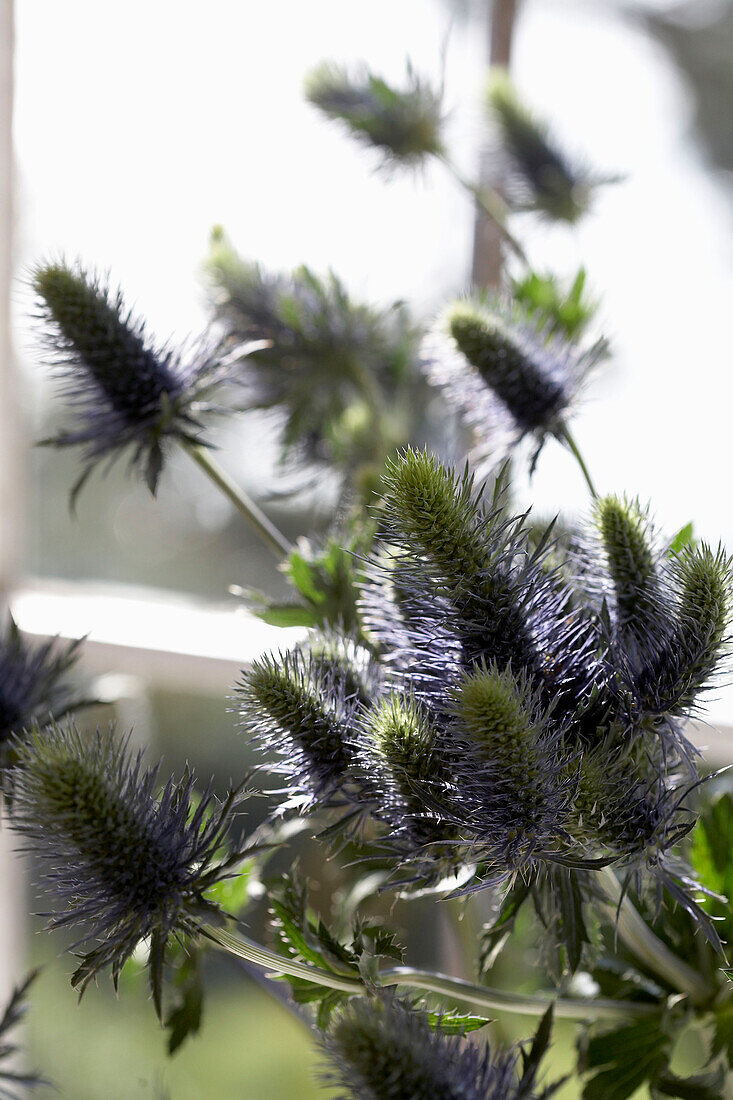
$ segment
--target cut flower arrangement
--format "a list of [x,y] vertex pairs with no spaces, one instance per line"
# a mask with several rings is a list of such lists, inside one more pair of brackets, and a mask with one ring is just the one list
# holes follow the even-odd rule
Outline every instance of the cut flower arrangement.
[[[10,621],[0,648],[0,757],[5,813],[22,846],[36,854],[51,929],[72,928],[75,989],[146,959],[154,1011],[166,1026],[172,1054],[199,1026],[204,991],[200,959],[209,951],[225,952],[288,987],[288,1005],[323,1048],[324,1082],[344,1097],[380,1100],[509,1100],[565,1094],[593,1100],[623,1100],[645,1086],[653,1097],[722,1098],[733,1067],[733,998],[727,951],[733,929],[733,799],[688,740],[687,725],[727,667],[733,602],[733,566],[725,550],[696,541],[691,526],[666,535],[645,501],[598,493],[570,428],[580,392],[608,354],[581,271],[567,282],[532,269],[526,231],[538,217],[572,225],[586,214],[603,179],[566,154],[501,73],[493,74],[486,99],[498,186],[465,180],[447,150],[442,94],[409,68],[401,88],[371,72],[324,64],[307,78],[306,97],[394,172],[438,160],[497,229],[508,260],[502,287],[454,300],[424,332],[401,303],[382,310],[353,301],[338,278],[302,269],[276,275],[239,256],[221,229],[214,230],[207,267],[213,314],[208,336],[185,349],[156,341],[113,284],[76,260],[40,261],[32,272],[41,358],[57,378],[69,425],[46,445],[79,448],[81,467],[72,502],[95,470],[123,457],[154,493],[165,491],[165,465],[174,449],[183,450],[233,503],[281,563],[293,593],[285,604],[249,595],[255,611],[270,623],[304,627],[302,643],[254,662],[235,687],[240,730],[261,753],[261,766],[220,800],[189,771],[170,779],[132,750],[124,731],[80,732],[69,672],[84,646],[34,645]],[[338,475],[339,504],[332,532],[319,542],[290,542],[217,462],[214,444],[216,419],[266,409],[280,426],[283,461],[292,469]],[[590,495],[584,522],[543,524],[514,505],[511,471],[526,460],[532,470],[552,439],[579,465]],[[462,975],[408,965],[389,915],[397,904],[404,924],[417,899],[443,909],[443,934],[467,945],[452,917],[471,930]],[[299,869],[268,875],[272,859],[286,860],[296,834],[341,868],[344,885],[338,906],[318,912]],[[502,952],[528,927],[541,946],[546,987],[530,994],[494,984],[491,974]],[[548,1070],[553,1016],[577,1022],[577,1066],[571,1082]],[[484,1027],[503,1011],[535,1018],[534,1037],[518,1047],[489,1043]],[[232,819],[259,788],[276,795],[268,823],[242,837]],[[260,943],[248,928],[256,881],[270,908],[270,938]],[[42,1082],[9,1069],[0,1074],[0,1095],[13,1096]],[[691,1029],[704,1035],[699,1065],[681,1066],[677,1051]],[[25,990],[19,990],[0,1025],[3,1033],[16,1022]]]

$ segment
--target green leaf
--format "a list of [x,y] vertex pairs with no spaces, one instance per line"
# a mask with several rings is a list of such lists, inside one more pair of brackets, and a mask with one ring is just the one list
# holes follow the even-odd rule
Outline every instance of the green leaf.
[[435,1030],[447,1035],[464,1035],[481,1028],[494,1021],[488,1018],[468,1014],[428,1012],[427,1016],[430,1027]]
[[236,873],[213,884],[204,894],[206,899],[218,905],[223,911],[236,917],[240,915],[249,900],[249,889],[251,877],[256,864],[254,858],[246,861]]
[[583,946],[589,939],[584,919],[583,899],[577,876],[572,870],[560,868],[553,872],[552,878],[559,898],[562,941],[566,949],[569,970],[573,974],[580,965]]
[[693,523],[689,522],[682,527],[674,536],[671,541],[668,548],[668,553],[672,555],[678,555],[686,547],[694,545],[695,540],[694,536]]
[[[733,898],[733,860],[729,857],[733,847],[733,795],[724,794],[705,807],[692,834],[690,858],[697,877],[703,886],[725,898]],[[724,919],[717,925],[722,940],[730,942],[733,935],[733,911],[729,903],[712,898],[705,898],[700,904],[707,914]]]
[[582,1094],[583,1100],[625,1100],[644,1084],[655,1080],[668,1065],[671,1046],[671,1041],[664,1029],[661,1015],[655,1015],[592,1037],[587,1043],[582,1060],[583,1069],[599,1069],[597,1073],[586,1082]]
[[255,609],[255,612],[262,621],[270,625],[282,628],[293,627],[314,627],[317,622],[317,617],[309,608],[293,604],[270,604],[261,609]]
[[314,564],[306,560],[304,556],[296,551],[292,551],[287,561],[285,571],[291,581],[307,602],[318,605],[325,600],[325,593],[318,588],[316,581],[317,572]]
[[165,1026],[168,1032],[168,1054],[173,1055],[188,1037],[197,1033],[200,1029],[202,1017],[204,992],[201,978],[197,951],[186,960],[176,976],[176,983],[181,987],[179,1001],[169,1014],[165,1022]]
[[676,1097],[682,1100],[720,1100],[723,1095],[722,1090],[725,1083],[725,1075],[723,1067],[719,1066],[710,1072],[686,1078],[680,1078],[671,1073],[665,1073],[654,1081],[651,1091],[654,1100],[658,1097]]
[[721,1006],[715,1010],[714,1019],[714,1029],[712,1045],[712,1052],[715,1056],[724,1051],[729,1066],[733,1068],[733,1005],[728,1004]]

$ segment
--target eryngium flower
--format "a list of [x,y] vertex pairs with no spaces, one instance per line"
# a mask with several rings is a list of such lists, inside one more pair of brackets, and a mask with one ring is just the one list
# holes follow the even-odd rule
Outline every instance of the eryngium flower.
[[0,639],[0,767],[13,759],[13,752],[9,742],[12,734],[19,732],[33,723],[59,719],[76,707],[83,705],[64,678],[77,659],[81,642],[61,643],[56,639],[33,645],[21,632],[10,616],[4,634]]
[[[449,1036],[441,1032],[440,1025],[433,1029],[426,1014],[395,999],[380,1001],[353,998],[323,1040],[323,1046],[334,1067],[324,1075],[324,1082],[346,1091],[338,1093],[342,1100],[515,1100],[548,1097],[556,1090],[551,1086],[539,1093],[535,1088],[538,1064],[547,1043],[548,1034],[541,1037],[541,1049],[534,1049],[525,1059],[520,1076],[518,1051],[509,1050],[492,1057],[489,1048],[469,1044],[461,1037]],[[548,1017],[542,1024],[548,1033],[550,1022]]]
[[535,445],[533,465],[548,434],[562,441],[572,406],[587,374],[605,352],[603,340],[585,349],[537,327],[536,322],[517,307],[513,309],[487,300],[463,300],[450,305],[438,327],[424,342],[422,359],[430,383],[440,387],[471,433],[473,441],[472,460],[483,475],[523,439],[531,438]]
[[75,496],[97,462],[106,458],[113,459],[124,449],[131,448],[131,465],[141,469],[151,492],[155,493],[165,457],[165,444],[173,439],[199,445],[205,442],[200,414],[212,408],[207,398],[223,373],[219,357],[202,349],[187,355],[166,344],[155,344],[142,320],[136,319],[126,306],[121,291],[112,289],[101,277],[84,269],[80,263],[53,262],[39,265],[32,274],[32,286],[38,296],[43,345],[61,381],[61,391],[78,420],[75,428],[46,441],[57,446],[80,445],[85,468],[71,495]]
[[332,641],[311,653],[307,648],[297,648],[276,658],[265,656],[244,673],[238,691],[244,727],[263,747],[274,751],[280,759],[275,769],[288,777],[292,793],[298,801],[310,801],[314,798],[328,800],[335,794],[345,796],[355,781],[355,754],[352,728],[356,712],[376,693],[377,687],[368,654],[357,646],[346,644],[337,652]]
[[12,771],[13,791],[11,827],[27,840],[27,848],[40,856],[46,868],[42,879],[58,901],[50,920],[50,928],[73,927],[81,930],[76,948],[84,948],[71,983],[82,991],[97,974],[109,966],[116,985],[122,967],[141,941],[150,941],[150,980],[157,1011],[160,1016],[162,975],[169,937],[196,936],[203,924],[221,916],[218,906],[206,898],[207,890],[225,876],[235,856],[222,861],[220,851],[236,797],[232,791],[222,804],[207,789],[199,799],[194,793],[194,776],[187,772],[179,782],[171,778],[159,791],[159,766],[144,770],[140,753],[134,756],[109,733],[98,731],[90,743],[71,724],[34,730],[17,746],[18,764]]
[[536,211],[554,220],[574,223],[587,211],[595,187],[603,181],[594,177],[586,168],[574,162],[562,151],[544,123],[538,120],[519,99],[506,74],[499,72],[494,75],[488,89],[487,104],[490,115],[495,124],[503,165],[502,182],[515,208]]
[[418,165],[430,156],[440,156],[443,151],[443,131],[442,91],[433,89],[419,77],[408,62],[405,89],[395,89],[365,66],[351,76],[344,68],[330,63],[323,63],[310,73],[306,80],[305,89],[306,98],[329,118],[342,122],[357,139],[380,150],[387,164],[400,164],[410,167]]
[[333,272],[321,279],[304,266],[287,275],[267,274],[258,264],[242,260],[220,229],[214,230],[207,270],[213,289],[216,318],[224,327],[227,341],[234,345],[251,340],[268,341],[268,346],[254,352],[241,366],[241,380],[248,386],[247,407],[276,412],[283,420],[282,438],[285,455],[295,450],[314,460],[339,460],[353,450],[364,449],[363,430],[370,432],[372,448],[380,435],[391,435],[390,423],[405,400],[411,374],[413,334],[402,305],[383,311],[353,301]]

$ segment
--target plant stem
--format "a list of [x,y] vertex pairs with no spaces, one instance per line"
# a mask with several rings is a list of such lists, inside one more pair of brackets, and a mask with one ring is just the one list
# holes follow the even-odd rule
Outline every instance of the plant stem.
[[563,427],[561,434],[559,438],[566,443],[572,453],[577,461],[585,481],[593,499],[597,499],[597,493],[588,468],[574,438],[567,427]]
[[286,557],[293,551],[293,546],[256,504],[229,476],[213,458],[209,450],[199,445],[183,442],[183,447],[205,473],[247,520],[262,540],[280,560]]
[[[655,1006],[601,999],[552,998],[540,995],[515,994],[469,983],[446,975],[404,967],[383,970],[379,976],[379,984],[384,987],[395,986],[410,987],[445,996],[483,1010],[501,1010],[523,1015],[541,1016],[552,1003],[557,1017],[581,1021],[637,1017],[656,1011]],[[272,974],[292,976],[347,993],[364,994],[367,990],[359,979],[339,975],[308,964],[289,959],[265,948],[244,936],[206,925],[202,933],[230,954],[256,964]]]
[[466,179],[445,153],[439,158],[454,178],[473,198],[488,217],[493,221],[502,237],[507,244],[524,265],[529,266],[528,258],[521,244],[508,228],[507,221],[511,210],[498,191],[488,185],[477,185]]
[[627,896],[623,896],[620,883],[610,868],[605,868],[601,871],[616,919],[619,938],[652,972],[661,977],[679,991],[689,996],[693,1003],[697,1004],[706,1002],[714,991],[700,974],[675,954],[653,933]]

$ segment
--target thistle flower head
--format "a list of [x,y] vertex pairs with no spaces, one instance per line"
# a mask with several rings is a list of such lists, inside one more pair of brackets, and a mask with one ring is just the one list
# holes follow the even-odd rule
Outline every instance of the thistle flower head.
[[341,458],[345,452],[364,450],[365,418],[373,446],[384,427],[390,402],[381,407],[379,424],[374,424],[374,403],[380,404],[382,391],[393,402],[410,377],[409,366],[413,350],[413,333],[402,305],[382,310],[354,302],[333,272],[322,279],[304,266],[287,275],[271,274],[239,256],[221,230],[214,231],[207,271],[212,288],[216,316],[233,346],[250,339],[268,342],[241,364],[241,379],[248,387],[248,407],[271,411],[281,417],[284,454],[300,453],[313,460]]
[[13,749],[9,743],[12,735],[31,725],[35,721],[44,722],[50,719],[59,719],[80,703],[65,678],[79,655],[80,641],[62,644],[57,639],[33,645],[22,634],[10,616],[4,633],[0,638],[0,766],[13,757]]
[[544,123],[537,119],[520,100],[507,75],[500,71],[494,73],[487,94],[487,107],[495,125],[506,176],[505,184],[517,208],[536,211],[554,220],[576,223],[587,211],[595,188],[600,182],[585,168],[572,160],[562,151]]
[[131,464],[141,469],[151,491],[155,492],[164,461],[166,444],[172,440],[205,443],[200,415],[212,406],[207,402],[212,388],[223,374],[217,355],[201,350],[187,357],[170,346],[156,344],[149,335],[144,322],[135,318],[124,302],[121,291],[112,289],[102,278],[84,269],[80,263],[51,262],[39,265],[32,274],[32,286],[38,297],[43,343],[62,384],[61,392],[76,415],[76,426],[48,441],[55,446],[80,445],[85,469],[74,490],[74,496],[98,461],[117,456],[123,449],[131,449]]
[[26,840],[28,849],[38,853],[45,865],[44,881],[58,902],[49,922],[52,928],[70,926],[81,930],[76,947],[85,949],[71,983],[82,991],[100,971],[109,966],[116,984],[121,968],[141,941],[150,941],[150,980],[159,1016],[162,974],[167,943],[171,937],[195,936],[204,922],[215,919],[220,910],[205,896],[208,889],[225,876],[230,861],[222,864],[218,855],[231,814],[234,792],[221,804],[207,791],[195,802],[193,774],[188,773],[178,782],[170,778],[159,793],[159,766],[144,770],[140,754],[134,757],[108,733],[98,732],[88,744],[72,724],[33,730],[17,747],[18,763],[12,772],[12,828]]
[[449,305],[440,324],[423,343],[422,360],[429,382],[441,388],[473,437],[472,459],[482,476],[525,437],[535,441],[535,460],[548,433],[562,440],[565,426],[585,377],[604,352],[603,341],[584,349],[538,327],[538,321],[517,306],[511,308],[497,300],[467,299]]
[[280,758],[277,769],[288,777],[294,794],[302,797],[327,800],[337,792],[344,794],[352,780],[355,757],[351,725],[359,704],[359,669],[347,669],[345,659],[334,662],[327,657],[314,656],[301,647],[275,657],[265,656],[245,672],[237,689],[244,726],[266,748],[274,749]]
[[442,92],[432,88],[418,76],[408,62],[405,88],[396,89],[364,66],[352,75],[342,68],[330,63],[322,63],[307,76],[305,87],[306,98],[329,118],[343,123],[351,134],[359,140],[380,150],[387,164],[411,167],[418,165],[431,156],[439,156],[443,151],[443,129]]
[[[538,1065],[546,1044],[525,1058],[520,1076],[518,1050],[507,1050],[492,1057],[488,1046],[469,1045],[463,1038],[442,1033],[439,1022],[433,1029],[426,1014],[396,999],[369,1000],[353,998],[333,1025],[322,1045],[334,1068],[325,1075],[325,1081],[343,1090],[343,1100],[477,1100],[532,1100],[540,1095],[534,1088]],[[551,1096],[552,1087],[541,1094]]]

